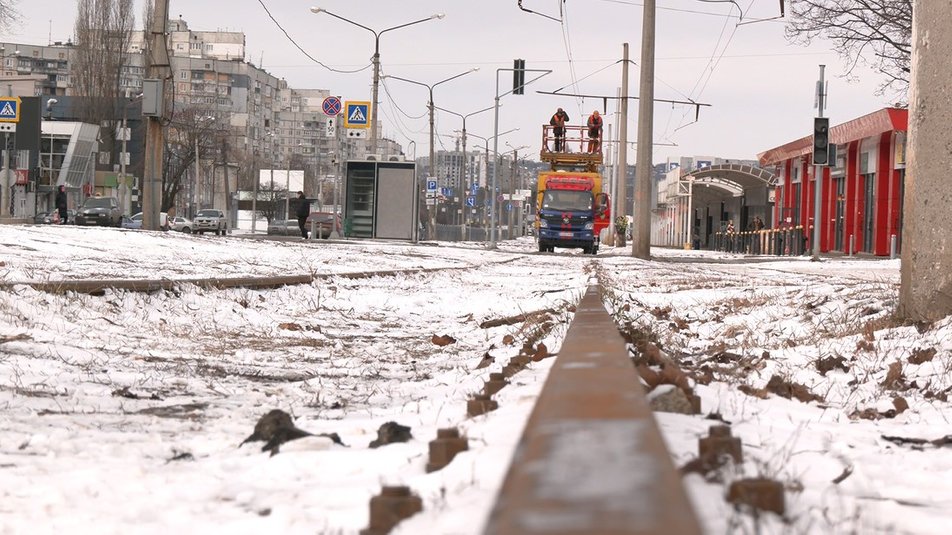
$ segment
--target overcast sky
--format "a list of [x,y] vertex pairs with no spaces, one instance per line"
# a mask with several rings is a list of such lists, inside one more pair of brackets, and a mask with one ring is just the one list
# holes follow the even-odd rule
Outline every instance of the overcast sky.
[[[520,129],[500,138],[500,151],[522,146],[537,159],[542,128],[556,107],[565,107],[573,124],[582,124],[594,108],[604,111],[601,99],[580,99],[539,94],[535,91],[557,91],[614,96],[621,83],[622,43],[630,44],[629,94],[638,96],[642,15],[641,0],[523,0],[523,6],[562,21],[520,11],[516,0],[407,0],[261,0],[296,42],[318,60],[334,68],[351,70],[369,65],[375,41],[370,32],[325,14],[312,14],[308,7],[316,5],[378,31],[443,12],[446,17],[384,33],[380,40],[382,73],[431,84],[479,66],[480,70],[434,88],[435,105],[464,114],[494,105],[497,68],[511,68],[513,58],[525,58],[527,68],[554,71],[529,87],[524,96],[502,96],[498,130]],[[844,63],[824,41],[807,48],[786,43],[783,20],[737,25],[739,13],[735,4],[682,0],[658,0],[655,99],[690,100],[707,104],[694,123],[694,107],[655,103],[654,163],[669,157],[702,155],[751,160],[758,153],[812,133],[814,90],[820,64],[826,64],[830,93],[826,115],[836,125],[888,105],[892,98],[874,95],[881,78],[862,69],[856,82],[841,78]],[[336,73],[314,63],[299,51],[268,17],[258,0],[171,0],[170,15],[183,17],[192,29],[245,31],[248,59],[298,88],[322,88],[349,100],[371,100],[372,69],[352,74]],[[385,135],[406,146],[415,139],[417,156],[428,151],[427,88],[388,79],[380,90],[380,115]],[[21,0],[18,7],[25,19],[7,40],[38,44],[67,39],[73,32],[75,0]],[[736,0],[745,11],[742,22],[779,15],[777,0]],[[453,149],[453,131],[460,128],[460,118],[438,111],[435,125],[440,136],[437,148]],[[467,119],[467,131],[485,137],[493,135],[493,114],[490,110]],[[629,141],[636,139],[638,103],[634,99],[629,107]],[[499,87],[511,89],[511,73],[499,73]],[[614,125],[615,103],[608,102],[609,124]],[[635,148],[629,148],[629,163],[634,162]],[[483,142],[470,137],[469,146]]]

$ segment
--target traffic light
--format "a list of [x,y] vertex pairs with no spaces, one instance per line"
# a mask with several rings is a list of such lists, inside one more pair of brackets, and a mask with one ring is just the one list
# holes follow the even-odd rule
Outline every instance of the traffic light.
[[513,94],[518,95],[524,94],[525,74],[525,59],[515,59],[513,69]]
[[829,118],[816,117],[814,121],[813,150],[813,164],[818,165],[828,165],[829,161]]

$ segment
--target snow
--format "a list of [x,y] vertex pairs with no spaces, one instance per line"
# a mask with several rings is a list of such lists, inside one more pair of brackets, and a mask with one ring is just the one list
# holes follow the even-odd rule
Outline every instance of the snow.
[[[0,226],[0,330],[0,533],[100,532],[355,533],[368,526],[368,502],[385,484],[409,485],[423,500],[423,512],[399,524],[393,533],[480,534],[531,408],[555,358],[533,363],[495,396],[500,409],[472,419],[466,415],[466,401],[518,351],[537,325],[519,324],[483,329],[481,321],[551,308],[565,321],[590,282],[602,282],[606,305],[618,320],[654,333],[662,349],[689,371],[711,369],[714,380],[694,387],[702,402],[702,415],[656,414],[676,466],[692,459],[716,412],[743,441],[744,463],[721,469],[719,483],[692,473],[683,480],[707,532],[881,533],[943,533],[952,520],[952,463],[941,447],[897,445],[882,436],[935,439],[951,434],[944,391],[952,387],[952,320],[926,326],[904,325],[893,319],[900,284],[898,259],[763,259],[707,252],[654,249],[650,263],[630,258],[627,250],[604,247],[596,258],[578,253],[539,255],[530,239],[502,242],[494,253],[479,244],[274,240],[56,226]],[[21,283],[72,279],[237,277],[303,274],[332,275],[379,270],[405,270],[391,277],[318,279],[311,284],[267,290],[214,290],[187,285],[149,294],[108,290],[104,296],[46,294]],[[730,480],[761,475],[781,480],[787,489],[785,518],[737,511],[723,499]],[[263,414],[276,407],[293,415],[297,426],[312,433],[338,433],[348,448],[316,436],[289,442],[273,457],[260,451],[260,441],[237,448]],[[443,427],[459,427],[470,446],[442,470],[426,474],[428,444]],[[820,402],[753,394],[775,376],[806,386]],[[391,420],[412,427],[412,441],[369,449],[379,426]],[[552,353],[557,352],[568,325],[564,322],[541,338]],[[431,343],[432,335],[451,335],[457,342],[443,347]],[[898,360],[902,376],[890,384],[886,372]],[[564,487],[567,474],[551,474],[551,485]],[[897,412],[895,397],[902,397],[910,408]],[[930,360],[908,358],[935,349]],[[853,471],[838,484],[831,481],[849,468]],[[493,364],[478,369],[487,353]],[[593,497],[607,489],[585,489]]]

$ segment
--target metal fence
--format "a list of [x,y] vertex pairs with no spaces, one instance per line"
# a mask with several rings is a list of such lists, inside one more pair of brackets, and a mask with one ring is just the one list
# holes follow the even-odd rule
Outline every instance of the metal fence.
[[755,255],[798,256],[804,254],[807,250],[805,229],[801,226],[742,232],[718,232],[713,234],[710,244],[710,249],[724,252]]
[[[445,225],[437,224],[434,240],[439,241],[457,242],[460,241],[488,241],[490,229],[486,227],[467,225],[465,228],[465,237],[462,225]],[[505,240],[512,239],[509,228],[501,226],[497,228],[497,240]]]

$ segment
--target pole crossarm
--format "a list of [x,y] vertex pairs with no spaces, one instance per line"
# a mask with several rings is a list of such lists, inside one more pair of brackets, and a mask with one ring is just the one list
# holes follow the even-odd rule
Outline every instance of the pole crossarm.
[[[639,100],[641,97],[633,96],[622,96],[596,95],[572,93],[564,93],[556,91],[544,91],[538,90],[537,93],[542,94],[556,96],[563,96],[577,98],[585,98],[602,99],[603,101],[628,99],[633,100]],[[695,106],[696,110],[696,121],[699,115],[700,107],[708,107],[712,106],[711,104],[701,103],[691,100],[686,101],[666,99],[654,98],[652,102],[660,102],[674,104],[679,104]]]
[[[542,74],[524,83],[521,87],[525,87],[547,75],[553,72],[553,70],[535,69],[519,69],[523,72],[537,72]],[[507,68],[501,68],[496,70],[497,84],[498,87],[498,74],[501,72],[513,72],[517,69]],[[506,92],[496,95],[496,100],[502,97],[513,93],[517,88],[514,88]]]

